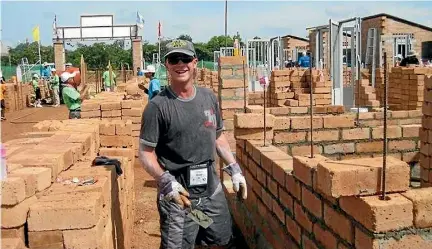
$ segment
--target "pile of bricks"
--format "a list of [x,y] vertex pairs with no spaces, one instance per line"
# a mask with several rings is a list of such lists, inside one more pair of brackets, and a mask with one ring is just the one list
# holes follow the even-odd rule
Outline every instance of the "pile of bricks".
[[27,84],[15,83],[5,83],[6,90],[4,94],[5,106],[5,112],[8,113],[15,111],[21,110],[27,107],[27,104],[30,103],[30,95],[33,91],[31,85]]
[[368,249],[377,248],[411,248],[420,249],[432,247],[432,243],[428,238],[431,234],[432,221],[428,218],[429,207],[427,203],[432,202],[432,188],[418,189],[409,189],[409,165],[392,157],[387,157],[387,167],[386,190],[388,200],[381,201],[378,196],[381,191],[381,175],[383,158],[365,158],[337,161],[318,155],[313,158],[306,156],[291,157],[274,146],[263,146],[261,141],[237,139],[236,159],[240,163],[248,184],[248,198],[242,202],[238,201],[232,191],[232,183],[228,180],[224,181],[225,190],[229,195],[228,199],[235,220],[243,234],[250,248],[323,248],[327,249],[344,248]]
[[422,128],[420,132],[421,147],[420,151],[421,153],[420,158],[421,172],[421,185],[425,187],[432,187],[432,125],[432,75],[428,75],[425,79],[424,100],[422,111],[423,115],[422,120]]
[[[374,108],[380,106],[380,101],[376,98],[379,98],[377,93],[377,89],[370,85],[369,80],[367,79],[362,79],[359,86],[356,87],[354,91],[355,91],[355,103],[361,107],[370,107]],[[357,81],[357,85],[358,83],[360,81]]]
[[[4,144],[6,148],[6,165],[8,173],[6,180],[1,182],[2,190],[2,202],[1,206],[2,216],[2,248],[9,248],[18,249],[30,247],[35,249],[58,248],[131,248],[131,242],[133,234],[134,208],[134,188],[133,184],[132,149],[126,148],[121,150],[129,150],[129,153],[114,153],[99,151],[100,136],[99,131],[100,127],[99,120],[67,120],[63,121],[44,121],[35,125],[34,132],[25,133],[22,138],[9,141]],[[92,161],[98,153],[102,155],[108,156],[119,160],[123,174],[118,177],[114,165],[92,166]],[[80,184],[86,180],[93,180],[86,184]]]
[[[262,92],[248,92],[248,105],[264,105],[264,93]],[[269,106],[269,101],[267,99],[266,103],[266,106]],[[266,97],[268,96],[267,94]]]
[[[286,106],[282,107],[267,107],[265,112],[272,114],[276,116],[287,116],[285,115],[294,116],[302,116],[310,113],[310,107],[293,107]],[[330,105],[328,106],[316,106],[312,107],[313,113],[316,114],[340,114],[344,113],[344,106],[334,105]],[[264,109],[262,105],[249,105],[245,108],[247,113],[263,113]]]
[[284,70],[278,70],[272,71],[270,82],[270,102],[272,106],[310,106],[310,83],[312,80],[312,87],[314,92],[313,97],[313,105],[316,106],[331,105],[331,83],[328,75],[325,70],[321,76],[319,70],[312,70],[312,76],[310,70],[299,69],[286,69]]
[[[314,143],[314,153],[321,154],[333,159],[346,159],[362,157],[374,157],[382,155],[383,146],[382,142],[383,134],[382,119],[384,113],[361,113],[358,127],[355,123],[356,116],[352,114],[336,115],[317,115],[313,117],[313,130],[312,135]],[[266,114],[266,139],[278,148],[292,156],[309,154],[311,150],[310,145],[311,134],[310,130],[310,116],[278,116]],[[396,111],[389,113],[387,135],[389,140],[388,149],[390,155],[408,162],[418,162],[419,158],[418,152],[420,148],[419,135],[421,116],[421,111]],[[245,139],[250,140],[263,139],[263,113],[236,113],[234,119],[234,132],[236,139]]]
[[219,89],[219,82],[218,75],[218,71],[210,71],[209,74],[210,82],[209,80],[210,84],[210,85],[215,93],[217,93]]

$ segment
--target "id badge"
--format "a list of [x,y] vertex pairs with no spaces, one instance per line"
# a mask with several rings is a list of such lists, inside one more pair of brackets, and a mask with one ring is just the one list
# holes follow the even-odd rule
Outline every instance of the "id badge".
[[208,181],[208,168],[207,164],[202,164],[198,165],[190,166],[188,172],[189,187],[200,186],[207,185]]

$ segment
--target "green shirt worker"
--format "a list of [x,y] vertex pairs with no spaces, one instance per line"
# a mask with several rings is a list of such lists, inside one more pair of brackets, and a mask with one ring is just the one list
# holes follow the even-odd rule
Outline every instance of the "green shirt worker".
[[62,94],[63,100],[69,110],[69,119],[81,119],[81,105],[88,88],[87,84],[82,92],[78,92],[77,88],[80,83],[74,81],[75,73],[63,72],[60,77],[63,83],[64,81],[64,86],[62,90]]
[[52,67],[51,72],[52,76],[50,80],[50,85],[52,90],[53,100],[54,107],[58,107],[60,105],[59,88],[60,83],[60,79],[56,72],[56,69]]
[[112,73],[112,77],[110,77],[109,67],[106,68],[109,69],[105,71],[102,76],[104,85],[105,91],[111,91],[111,86],[114,85],[115,87],[116,83],[116,75],[113,70]]

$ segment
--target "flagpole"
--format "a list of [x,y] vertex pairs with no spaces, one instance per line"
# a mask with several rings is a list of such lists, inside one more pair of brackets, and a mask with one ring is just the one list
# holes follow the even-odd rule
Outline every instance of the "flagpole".
[[161,56],[160,58],[161,54],[161,31],[160,33],[161,25],[159,20],[158,31],[158,44],[159,42],[158,47],[158,66],[160,66],[161,60]]

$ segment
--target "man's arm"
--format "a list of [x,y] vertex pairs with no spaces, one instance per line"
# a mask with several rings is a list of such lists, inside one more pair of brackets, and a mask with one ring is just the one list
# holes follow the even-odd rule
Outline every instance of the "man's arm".
[[232,164],[230,163],[235,163],[236,161],[231,151],[229,143],[225,135],[222,133],[216,140],[216,148],[218,156],[223,159],[224,163],[227,165]]
[[157,155],[156,157],[155,149],[149,146],[144,145],[140,143],[139,154],[139,158],[142,166],[143,166],[147,173],[148,173],[158,182],[160,178],[164,171],[160,165],[157,160]]

